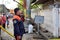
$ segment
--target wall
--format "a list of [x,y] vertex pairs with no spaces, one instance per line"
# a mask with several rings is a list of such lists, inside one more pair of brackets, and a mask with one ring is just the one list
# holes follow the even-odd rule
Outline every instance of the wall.
[[59,37],[60,35],[60,7],[59,9]]
[[[58,37],[58,27],[60,28],[60,27],[59,23],[60,25],[60,20],[59,22],[60,19],[60,17],[57,16],[60,15],[58,13],[58,9],[53,8],[49,8],[49,5],[47,8],[39,11],[39,9],[34,9],[36,10],[31,11],[31,17],[34,18],[36,14],[37,16],[37,14],[43,16],[44,16],[44,24],[40,25],[43,27],[41,28],[44,28],[52,33],[54,33],[52,34],[56,37]],[[59,30],[59,34],[60,36],[60,32]],[[58,19],[58,18],[59,18],[59,21]],[[58,25],[59,25],[59,26],[58,26]]]
[[44,16],[44,24],[42,24],[42,27],[47,29],[48,30],[49,29],[49,31],[53,31],[51,30],[50,30],[52,27],[52,9],[48,10],[50,9],[46,9],[39,11],[38,12],[39,8],[38,10],[36,8],[34,11],[30,11],[33,13],[31,13],[31,17],[34,18],[36,14],[37,16],[37,14],[43,16]]

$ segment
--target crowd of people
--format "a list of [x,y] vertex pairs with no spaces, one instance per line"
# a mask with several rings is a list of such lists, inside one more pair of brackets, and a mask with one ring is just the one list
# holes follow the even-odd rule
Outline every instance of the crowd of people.
[[[14,14],[12,19],[13,23],[14,31],[14,35],[16,40],[22,40],[22,37],[24,33],[27,33],[25,32],[24,21],[25,21],[23,11],[22,12],[19,8],[15,8],[14,10]],[[7,24],[7,28],[10,28],[8,27],[9,23],[9,19],[10,17],[8,15],[4,14],[1,16],[0,17],[0,26],[1,24],[4,29],[6,26],[5,25]],[[28,28],[29,26],[28,30],[29,32],[28,33],[32,32],[33,30],[32,31],[33,27],[30,22],[29,25]]]
[[[14,14],[12,19],[14,28],[14,35],[16,39],[17,40],[22,40],[22,37],[25,32],[24,25],[23,21],[24,23],[24,15],[22,11],[20,10],[18,9],[20,8],[15,8],[14,10],[15,14]],[[7,24],[7,28],[10,28],[8,27],[9,23],[9,19],[10,17],[8,15],[4,14],[3,13],[0,17],[0,26],[1,24],[4,29],[6,28],[6,24]]]
[[[8,20],[9,23],[8,16],[7,18],[6,14],[2,14],[4,15],[0,16],[0,26],[1,24],[4,29],[5,27],[5,25]],[[7,24],[8,26],[8,23]]]

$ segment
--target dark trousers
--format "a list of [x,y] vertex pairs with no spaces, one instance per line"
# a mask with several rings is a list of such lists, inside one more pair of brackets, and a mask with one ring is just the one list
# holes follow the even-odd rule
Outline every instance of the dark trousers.
[[2,24],[2,27],[5,28],[5,24]]

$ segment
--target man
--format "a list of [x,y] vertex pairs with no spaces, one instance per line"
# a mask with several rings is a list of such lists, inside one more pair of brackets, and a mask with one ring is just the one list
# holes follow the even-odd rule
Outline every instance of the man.
[[6,19],[6,15],[4,14],[3,13],[2,20],[2,25],[4,29],[5,27]]
[[13,22],[14,30],[14,35],[16,39],[17,40],[22,40],[22,37],[24,33],[25,32],[23,23],[20,16],[21,10],[20,12],[19,8],[15,8],[14,10],[15,14],[13,18]]

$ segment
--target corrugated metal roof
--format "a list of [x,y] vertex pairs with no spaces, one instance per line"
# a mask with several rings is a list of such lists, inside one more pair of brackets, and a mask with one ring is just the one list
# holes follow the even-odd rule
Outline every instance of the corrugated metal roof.
[[[52,1],[54,2],[54,0],[33,0],[32,3],[34,3],[35,2],[38,4],[43,4],[47,2]],[[36,2],[36,1],[37,1],[38,2]]]
[[40,0],[36,3],[38,3],[41,4],[39,3],[43,4],[47,2],[52,1],[54,2],[54,0]]

